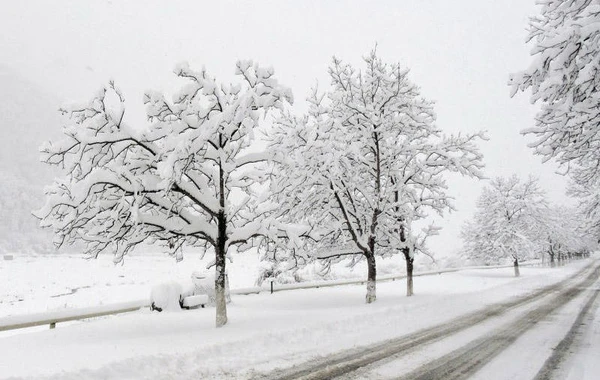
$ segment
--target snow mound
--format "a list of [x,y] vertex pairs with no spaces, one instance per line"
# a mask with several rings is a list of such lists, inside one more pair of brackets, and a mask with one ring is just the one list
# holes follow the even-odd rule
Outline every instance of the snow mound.
[[150,301],[153,309],[160,311],[174,311],[181,310],[181,304],[183,289],[182,285],[176,282],[169,282],[154,286],[151,291]]

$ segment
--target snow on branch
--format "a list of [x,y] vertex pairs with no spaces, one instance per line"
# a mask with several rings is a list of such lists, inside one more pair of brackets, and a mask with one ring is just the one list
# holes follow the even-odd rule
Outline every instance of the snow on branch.
[[[301,117],[284,112],[276,121],[270,143],[275,155],[273,192],[281,206],[280,214],[282,219],[312,226],[321,233],[318,240],[306,243],[304,258],[335,260],[348,256],[357,255],[368,261],[377,256],[396,254],[408,244],[406,238],[400,239],[401,226],[409,227],[412,222],[426,216],[429,211],[441,213],[452,208],[444,177],[446,173],[455,172],[475,178],[482,178],[483,158],[477,146],[478,141],[486,138],[483,132],[467,135],[447,136],[435,125],[435,115],[432,102],[422,97],[418,87],[408,79],[408,70],[397,64],[384,63],[373,50],[364,60],[363,70],[359,70],[337,58],[333,59],[329,69],[331,87],[321,93],[315,88],[308,97],[309,111]],[[289,259],[295,260],[302,250],[295,248]],[[418,241],[424,243],[425,237],[433,234],[433,229]],[[280,259],[285,260],[285,255],[279,254]]]
[[530,65],[525,70],[512,74],[509,79],[512,96],[521,91],[531,90],[530,98],[532,103],[540,103],[541,108],[536,117],[534,125],[524,129],[522,133],[532,137],[529,147],[538,155],[542,157],[543,161],[554,160],[560,165],[562,173],[569,173],[576,186],[589,187],[598,186],[600,175],[600,109],[598,105],[600,101],[599,85],[600,55],[600,5],[597,1],[581,0],[564,1],[556,0],[541,1],[541,13],[529,21],[529,39],[532,43],[532,59]]
[[241,244],[256,236],[270,233],[268,221],[275,209],[261,189],[269,154],[252,149],[255,130],[266,113],[273,109],[283,109],[285,103],[292,100],[291,91],[279,84],[271,68],[263,68],[250,60],[236,63],[236,73],[242,81],[234,84],[219,83],[204,70],[194,71],[186,64],[177,65],[174,73],[187,81],[169,102],[163,94],[150,91],[144,95],[149,125],[132,127],[127,125],[125,98],[112,81],[87,103],[64,108],[65,123],[62,140],[45,143],[41,149],[43,162],[62,167],[65,176],[46,189],[47,203],[36,213],[43,225],[54,230],[58,245],[84,241],[88,255],[96,256],[102,252],[111,252],[118,259],[142,242],[160,242],[174,253],[185,245],[197,246],[202,250],[216,246],[222,239],[219,230],[223,227],[231,244]]
[[489,186],[485,187],[477,201],[477,208],[473,219],[464,225],[461,233],[464,243],[464,255],[473,260],[488,264],[497,263],[508,256],[520,260],[531,258],[538,252],[545,239],[539,239],[540,232],[546,228],[549,209],[544,192],[540,189],[537,179],[530,177],[523,180],[515,175],[507,178],[499,177],[492,180]]

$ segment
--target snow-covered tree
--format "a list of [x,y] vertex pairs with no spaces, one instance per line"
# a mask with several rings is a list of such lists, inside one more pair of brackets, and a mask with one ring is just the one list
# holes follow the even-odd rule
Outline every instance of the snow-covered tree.
[[262,68],[248,60],[236,64],[236,73],[242,80],[235,84],[220,84],[204,70],[194,71],[184,64],[177,67],[174,73],[188,82],[170,102],[161,94],[149,91],[144,97],[150,125],[135,128],[125,122],[125,101],[121,93],[112,83],[97,93],[89,103],[63,110],[67,118],[63,140],[42,146],[43,161],[64,168],[67,177],[58,180],[46,190],[47,202],[38,213],[44,227],[53,228],[58,246],[79,241],[85,242],[86,253],[93,257],[105,252],[115,255],[116,262],[140,243],[161,243],[180,260],[183,246],[192,246],[203,252],[214,252],[216,304],[216,326],[223,326],[227,321],[225,294],[225,269],[227,252],[231,246],[246,245],[252,238],[269,233],[269,216],[273,208],[255,186],[265,181],[265,173],[258,165],[268,157],[253,148],[254,136],[261,117],[269,110],[282,107],[285,101],[291,101],[291,93],[276,80],[272,69]]
[[600,241],[600,176],[597,181],[588,185],[584,185],[573,183],[568,190],[568,194],[579,199],[579,208],[580,219],[585,227],[579,227],[585,230],[590,234],[596,237],[595,240]]
[[331,88],[322,94],[316,88],[309,97],[309,111],[300,118],[286,112],[276,123],[272,137],[272,147],[279,151],[279,164],[275,168],[277,180],[273,183],[281,205],[282,219],[310,227],[308,237],[280,257],[294,267],[317,258],[330,263],[351,256],[351,266],[360,260],[366,260],[368,269],[366,303],[376,300],[376,257],[404,252],[411,271],[415,245],[420,241],[410,228],[413,221],[424,217],[427,209],[441,212],[451,208],[443,173],[458,172],[465,175],[479,177],[483,159],[475,143],[482,134],[445,136],[436,125],[432,102],[422,98],[418,87],[408,80],[408,71],[397,64],[385,64],[373,51],[363,59],[367,67],[361,71],[335,58],[329,69]]
[[529,25],[529,41],[534,44],[531,53],[533,60],[527,70],[511,75],[509,82],[512,87],[512,95],[519,91],[531,90],[531,103],[541,102],[541,110],[536,117],[535,126],[525,129],[522,133],[536,138],[528,145],[546,161],[553,159],[569,172],[576,185],[586,188],[600,189],[600,2],[593,0],[543,0],[538,2],[541,6],[541,14],[531,18]]
[[570,210],[564,207],[550,207],[543,221],[543,226],[540,230],[540,243],[542,254],[548,254],[550,260],[550,264],[553,268],[556,263],[556,259],[560,259],[563,254],[574,250],[579,236],[576,235],[576,230],[574,217],[574,213]]
[[470,259],[488,264],[497,263],[506,258],[511,257],[514,264],[515,276],[519,276],[519,261],[532,256],[535,252],[539,251],[541,242],[540,231],[543,227],[548,211],[544,193],[540,188],[536,179],[531,177],[525,180],[521,180],[514,175],[508,178],[498,177],[492,180],[489,186],[485,187],[477,201],[475,214],[472,220],[464,224],[461,234],[464,242],[464,255]]
[[544,220],[540,230],[540,237],[543,255],[547,253],[550,259],[550,266],[555,267],[557,259],[560,263],[565,258],[569,258],[573,256],[581,256],[582,252],[587,252],[593,249],[596,245],[593,237],[595,234],[590,232],[589,220],[578,209],[561,206],[555,206],[550,208]]

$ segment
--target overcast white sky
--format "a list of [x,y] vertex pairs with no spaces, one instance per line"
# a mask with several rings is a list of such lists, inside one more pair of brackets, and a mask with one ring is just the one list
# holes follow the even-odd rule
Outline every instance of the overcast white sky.
[[[525,176],[532,173],[538,177],[553,201],[564,201],[565,178],[553,174],[555,168],[541,163],[526,146],[527,139],[519,135],[520,130],[532,124],[535,109],[522,94],[511,100],[507,83],[509,73],[526,68],[530,60],[525,42],[528,17],[538,12],[533,0],[501,0],[289,1],[129,1],[107,0],[37,1],[26,0],[5,2],[0,13],[0,62],[34,82],[63,101],[83,101],[111,77],[123,90],[132,110],[141,114],[143,91],[147,89],[170,91],[176,84],[172,70],[177,62],[188,61],[194,67],[202,65],[219,78],[232,79],[236,59],[250,58],[274,67],[279,80],[293,89],[297,108],[305,109],[304,99],[317,79],[322,87],[328,84],[326,72],[332,55],[359,65],[361,59],[377,42],[379,54],[387,61],[398,61],[411,69],[411,79],[420,86],[425,97],[435,100],[439,126],[449,132],[487,130],[491,141],[481,145],[486,159],[488,177],[515,173]],[[458,233],[464,220],[472,215],[475,200],[483,183],[452,178],[449,185],[459,211],[437,222],[445,228],[441,236],[431,240],[432,247],[440,256],[461,246]]]

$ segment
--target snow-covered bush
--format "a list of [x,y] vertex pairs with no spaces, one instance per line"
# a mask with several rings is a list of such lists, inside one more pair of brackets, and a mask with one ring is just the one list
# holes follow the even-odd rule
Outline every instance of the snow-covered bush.
[[[304,268],[298,268],[298,270],[287,270],[279,268],[278,263],[270,263],[270,262],[266,265],[262,265],[259,269],[259,273],[255,283],[256,286],[262,286],[263,283],[273,282],[279,284],[285,284],[296,283],[304,281],[303,277],[300,273]],[[285,268],[285,264],[283,267]]]

